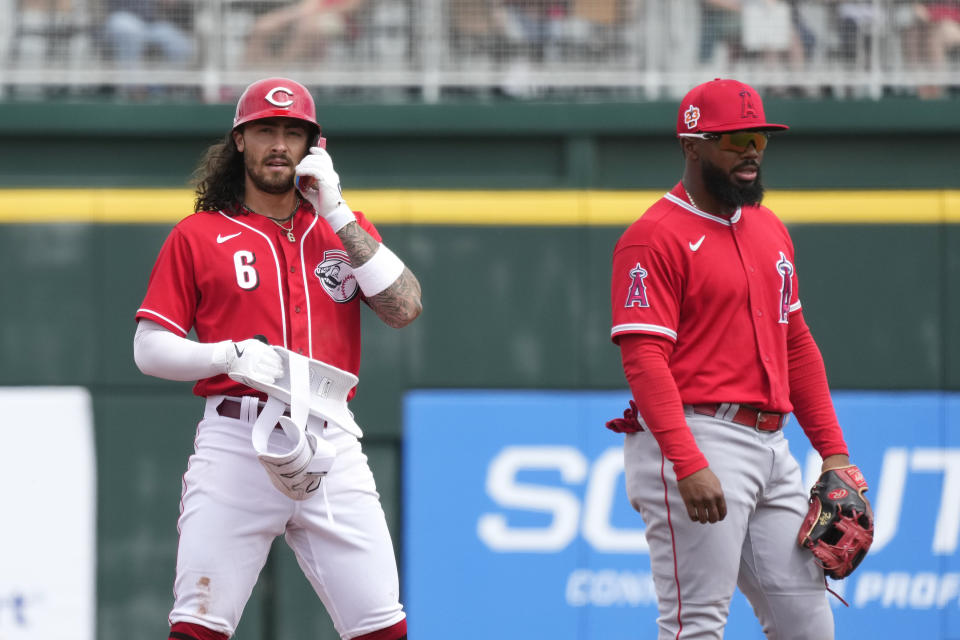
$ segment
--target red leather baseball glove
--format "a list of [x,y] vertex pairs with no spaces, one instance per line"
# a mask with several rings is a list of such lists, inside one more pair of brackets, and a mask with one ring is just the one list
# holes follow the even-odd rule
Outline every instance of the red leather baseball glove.
[[864,495],[868,488],[862,473],[855,465],[824,471],[810,491],[809,509],[798,535],[798,544],[810,550],[830,578],[837,579],[844,578],[855,570],[867,553],[873,541],[874,519],[871,505]]

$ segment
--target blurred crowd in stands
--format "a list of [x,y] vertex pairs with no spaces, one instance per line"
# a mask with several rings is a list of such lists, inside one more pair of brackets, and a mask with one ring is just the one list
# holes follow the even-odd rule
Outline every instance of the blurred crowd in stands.
[[[298,71],[338,67],[364,72],[439,70],[451,73],[496,68],[503,78],[500,90],[520,97],[542,72],[641,69],[667,74],[686,68],[731,75],[746,68],[779,73],[784,80],[772,83],[778,93],[820,96],[824,89],[816,81],[790,82],[818,69],[836,76],[845,72],[933,74],[929,83],[919,80],[904,87],[903,92],[926,98],[941,98],[958,92],[960,68],[960,0],[923,1],[879,0],[0,0],[0,83],[13,70],[95,69],[133,72],[162,70],[198,74],[221,70],[249,70],[296,75]],[[115,94],[137,101],[164,94],[173,83],[130,82],[130,75],[117,75]]]
[[[949,56],[960,54],[960,1],[954,0],[930,2],[903,1],[795,0],[760,1],[740,0],[702,0],[703,16],[699,60],[704,63],[711,59],[718,44],[726,44],[728,55],[734,59],[758,55],[771,64],[782,64],[794,72],[816,63],[816,57],[831,57],[850,66],[870,67],[869,57],[878,55],[874,40],[886,37],[899,47],[888,55],[895,65],[905,70],[946,69]],[[918,86],[916,91],[920,97],[933,98],[943,95],[943,87]]]

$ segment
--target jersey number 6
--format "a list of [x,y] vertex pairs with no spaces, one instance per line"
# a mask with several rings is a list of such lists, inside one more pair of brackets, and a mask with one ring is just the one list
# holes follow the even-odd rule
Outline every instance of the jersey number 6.
[[251,251],[242,250],[236,252],[233,257],[237,282],[240,287],[245,290],[252,290],[258,287],[259,281],[259,277],[256,269],[252,266],[256,261],[255,255]]

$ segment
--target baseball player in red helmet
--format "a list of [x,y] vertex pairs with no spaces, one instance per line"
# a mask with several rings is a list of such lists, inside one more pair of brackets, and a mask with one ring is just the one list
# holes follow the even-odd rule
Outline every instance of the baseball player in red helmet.
[[136,312],[135,361],[144,374],[175,380],[195,380],[194,393],[207,399],[183,482],[178,551],[170,637],[179,640],[226,639],[233,634],[275,537],[282,533],[342,638],[388,640],[406,638],[406,617],[399,600],[398,576],[392,543],[373,478],[359,440],[361,433],[345,403],[354,394],[360,362],[361,301],[390,326],[402,328],[421,312],[421,288],[411,271],[384,245],[373,223],[344,203],[338,177],[319,131],[313,100],[305,86],[286,78],[268,78],[251,84],[239,99],[233,126],[224,141],[211,147],[198,170],[195,212],[174,226],[156,260],[142,305]]
[[823,361],[802,314],[792,241],[784,225],[761,202],[764,193],[760,169],[770,132],[788,128],[768,121],[759,95],[750,86],[728,78],[697,85],[684,97],[678,112],[677,133],[685,160],[683,178],[625,231],[615,247],[612,264],[612,340],[618,345],[635,404],[607,427],[626,433],[624,449],[627,496],[644,519],[658,601],[659,639],[722,638],[732,595],[738,586],[750,601],[768,637],[817,640],[834,638],[833,617],[826,598],[824,570],[796,541],[808,507],[798,462],[791,456],[783,430],[791,410],[823,461],[823,469],[849,467],[848,451],[832,403]]

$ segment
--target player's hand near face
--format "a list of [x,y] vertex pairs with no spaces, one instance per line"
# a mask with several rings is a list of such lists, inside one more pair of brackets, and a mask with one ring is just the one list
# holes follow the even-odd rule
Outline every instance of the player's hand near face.
[[316,146],[311,148],[309,152],[296,167],[296,186],[305,199],[312,204],[317,213],[327,220],[335,232],[339,232],[345,225],[356,220],[355,216],[346,204],[342,197],[339,174],[334,169],[332,159],[324,148]]
[[723,491],[717,476],[707,467],[678,480],[678,488],[691,520],[703,523],[714,523],[724,519],[727,512]]
[[[322,146],[314,146],[296,167],[296,187],[338,235],[349,257],[354,273],[370,307],[389,326],[399,328],[411,323],[422,311],[420,284],[411,271],[385,247],[356,223],[356,216],[343,199],[340,186],[340,179],[329,154]],[[394,256],[383,266],[372,269],[372,265],[383,264],[387,256]],[[361,269],[378,276],[363,276]],[[383,258],[378,264],[377,258]]]

